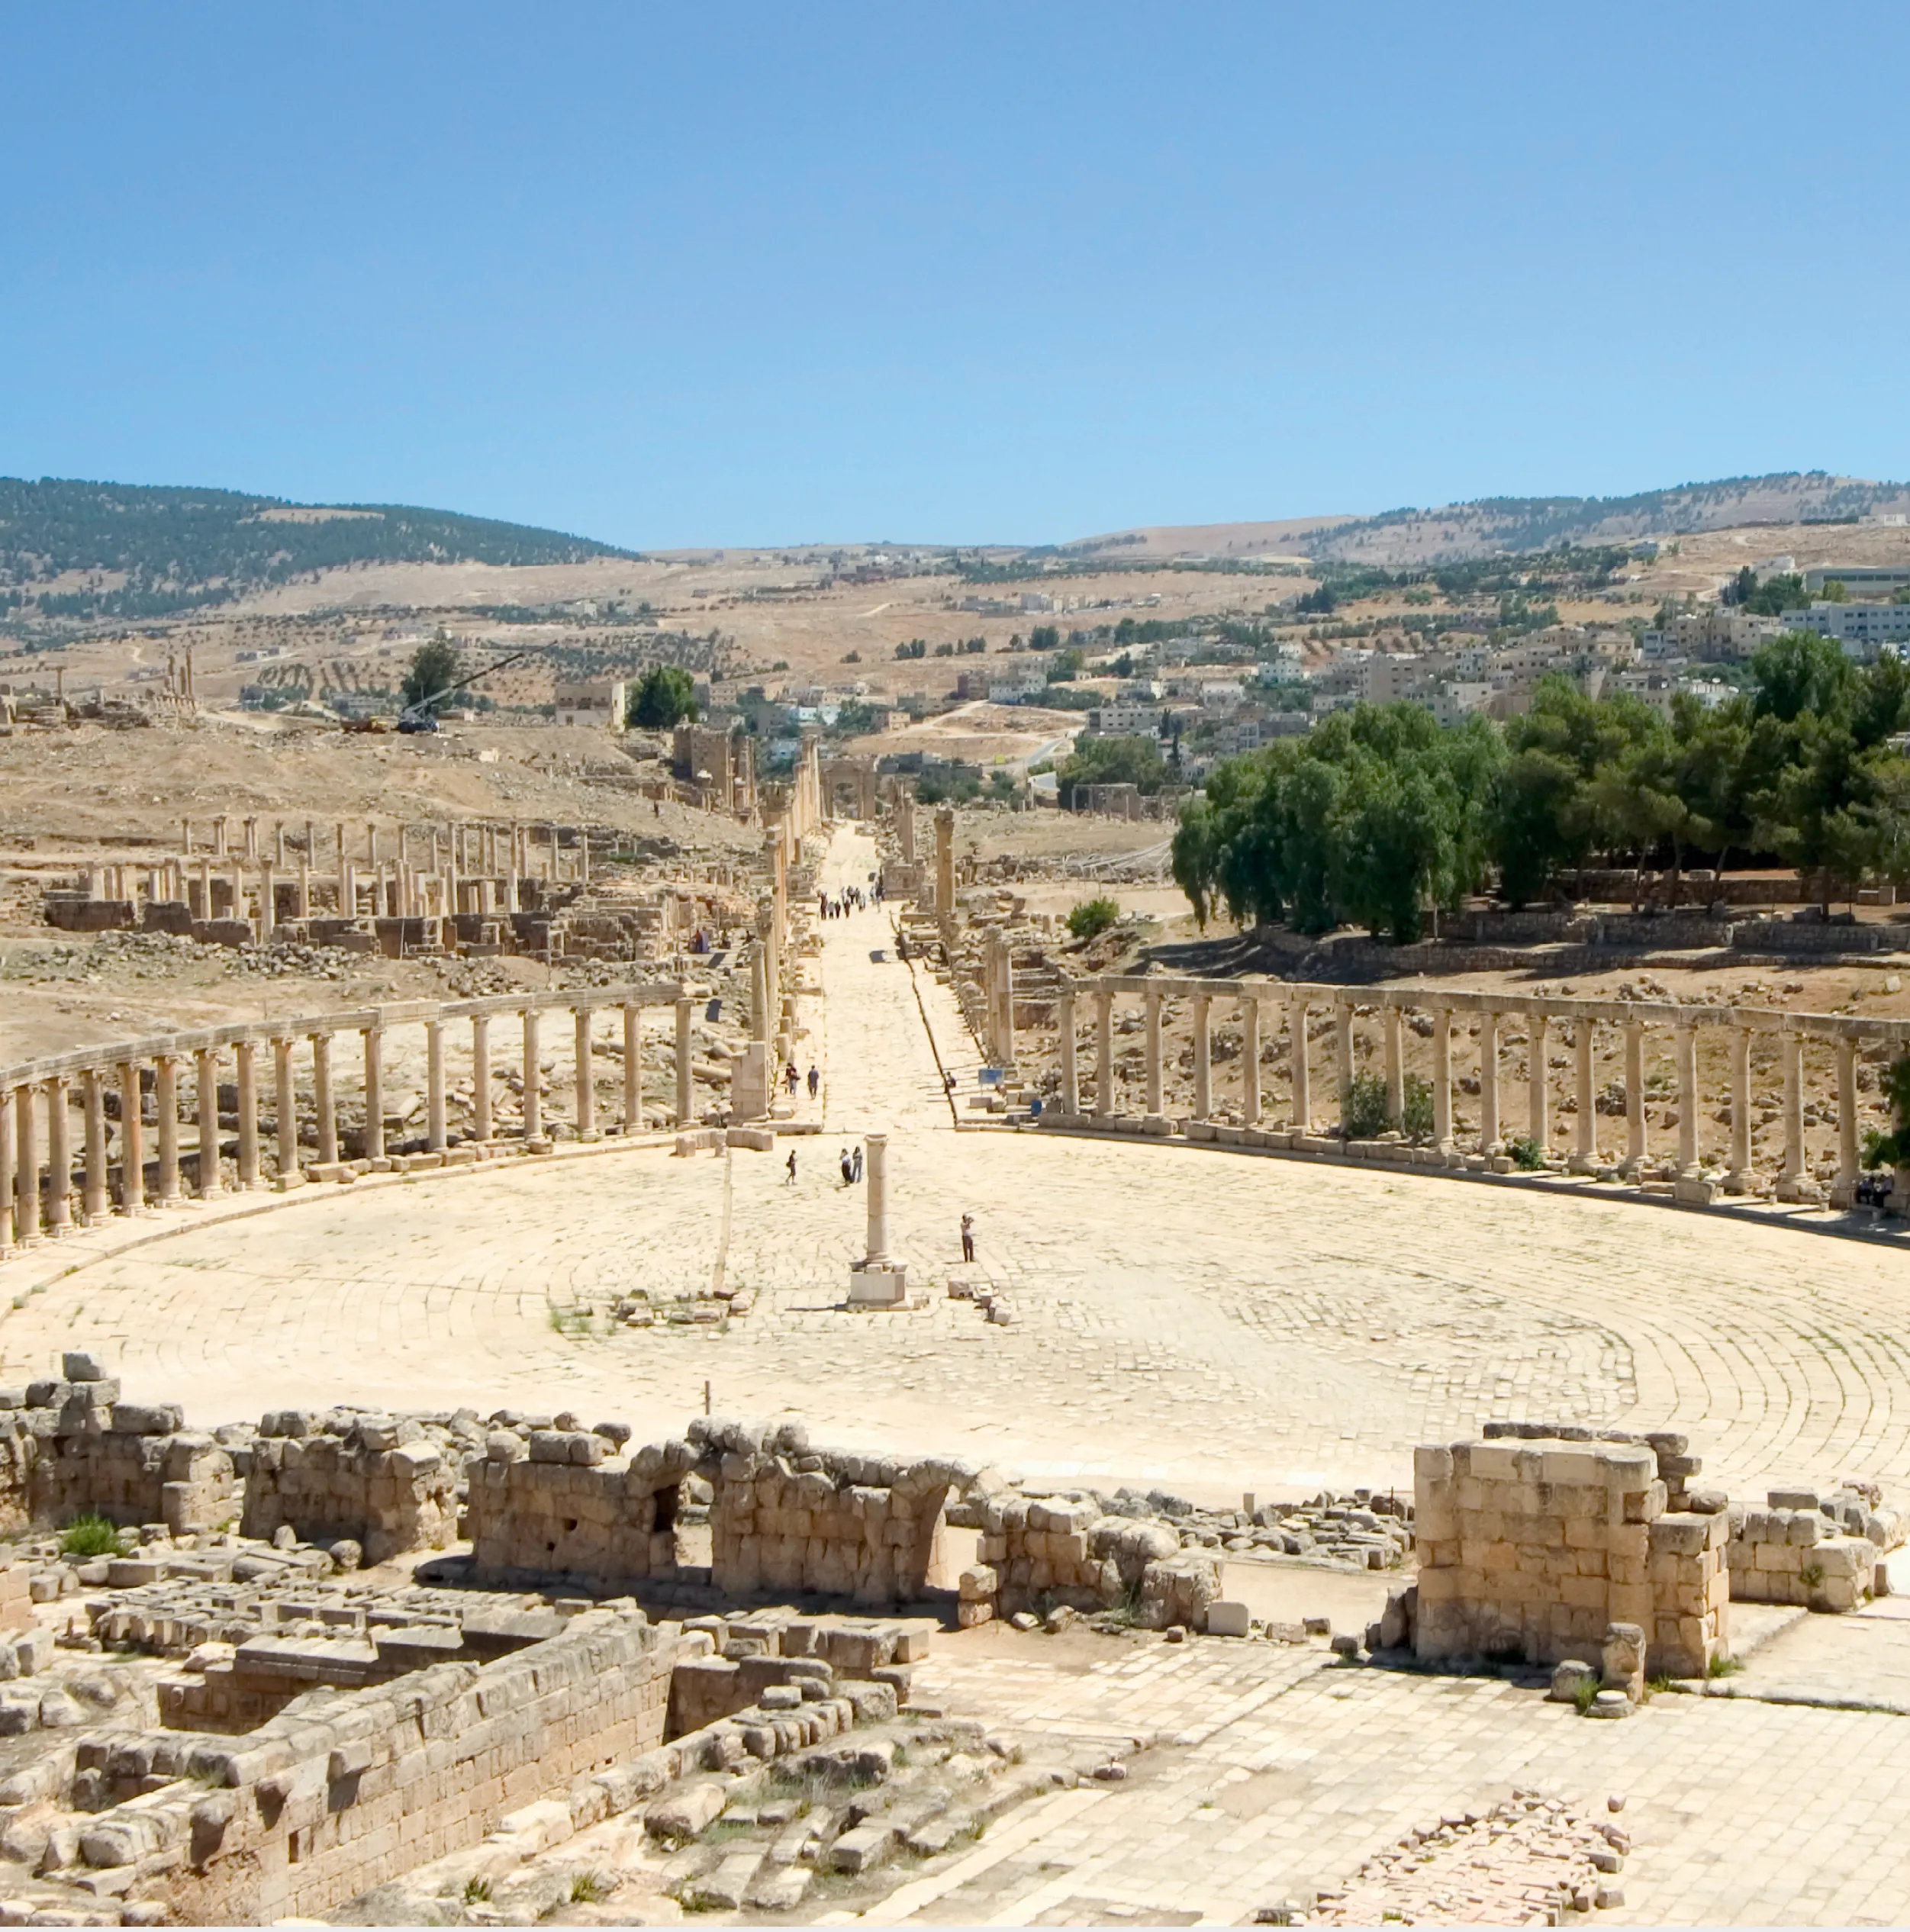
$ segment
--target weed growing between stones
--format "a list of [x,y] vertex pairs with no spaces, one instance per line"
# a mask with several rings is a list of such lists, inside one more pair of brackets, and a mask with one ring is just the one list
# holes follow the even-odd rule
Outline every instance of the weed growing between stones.
[[63,1534],[60,1542],[63,1555],[85,1559],[121,1555],[124,1548],[121,1531],[95,1512],[88,1512],[78,1517]]

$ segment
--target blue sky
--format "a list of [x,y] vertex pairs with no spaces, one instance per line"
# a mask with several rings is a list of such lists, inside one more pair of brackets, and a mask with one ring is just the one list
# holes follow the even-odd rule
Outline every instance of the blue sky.
[[308,500],[412,501],[565,527],[639,547],[831,539],[1056,540],[1135,524],[1282,517],[1503,494],[1608,493],[1780,468],[1908,475],[1902,92],[1910,12],[1880,7],[1406,5],[379,6],[16,5],[0,13],[0,473],[223,485]]

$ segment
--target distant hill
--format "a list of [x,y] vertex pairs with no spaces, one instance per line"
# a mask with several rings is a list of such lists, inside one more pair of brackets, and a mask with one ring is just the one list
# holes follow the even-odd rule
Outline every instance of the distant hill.
[[219,604],[307,573],[370,562],[474,562],[514,566],[565,564],[634,553],[555,531],[402,505],[311,506],[217,489],[134,486],[68,480],[0,478],[0,617],[138,620]]
[[1732,478],[1613,497],[1493,498],[1426,510],[1401,509],[1319,531],[1305,546],[1316,558],[1388,565],[1457,561],[1501,552],[1536,551],[1563,543],[1600,544],[1760,524],[1782,525],[1845,520],[1875,512],[1910,512],[1910,485],[1809,472]]

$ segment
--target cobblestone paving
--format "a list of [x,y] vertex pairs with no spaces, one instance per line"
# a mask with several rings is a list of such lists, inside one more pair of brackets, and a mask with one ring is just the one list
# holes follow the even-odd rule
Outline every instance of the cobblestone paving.
[[1238,1923],[1303,1887],[1335,1885],[1406,1831],[1533,1789],[1602,1818],[1609,1794],[1626,1798],[1619,1821],[1632,1840],[1622,1907],[1597,1913],[1599,1923],[1901,1923],[1910,1883],[1910,1847],[1893,1826],[1910,1794],[1910,1766],[1898,1744],[1906,1719],[1862,1713],[1660,1695],[1629,1721],[1598,1724],[1496,1679],[1446,1679],[1336,1664],[1322,1651],[1209,1640],[1176,1647],[1149,1640],[1022,1637],[997,1627],[942,1641],[917,1675],[916,1692],[1019,1729],[1158,1740],[1131,1759],[1127,1782],[1041,1801],[1048,1814],[997,1860],[914,1909],[906,1886],[868,1915],[921,1923],[1110,1924],[1125,1916],[1161,1922]]
[[[662,1431],[702,1405],[762,1412],[793,1406],[838,1438],[976,1450],[1033,1474],[1165,1483],[1206,1498],[1318,1483],[1409,1480],[1412,1444],[1470,1431],[1490,1416],[1555,1417],[1688,1428],[1715,1473],[1746,1486],[1761,1476],[1910,1476],[1910,1273],[1902,1257],[1851,1244],[1637,1206],[1210,1151],[953,1130],[922,1015],[959,1072],[974,1064],[952,997],[926,974],[871,955],[889,936],[873,911],[826,926],[823,1004],[806,1000],[804,1054],[826,1067],[825,1135],[798,1141],[799,1184],[784,1186],[781,1153],[679,1160],[652,1147],[333,1194],[248,1219],[219,1219],[117,1254],[92,1233],[0,1268],[0,1297],[45,1283],[0,1325],[5,1373],[41,1370],[63,1344],[100,1342],[136,1391],[184,1399],[194,1420],[225,1420],[296,1399],[575,1408]],[[918,1312],[852,1315],[837,1306],[863,1235],[864,1196],[839,1184],[836,1151],[869,1129],[890,1132],[894,1232],[930,1302]],[[708,1280],[722,1245],[729,1183],[727,1277],[756,1293],[755,1312],[727,1332],[559,1333],[551,1311]],[[996,1328],[942,1293],[965,1209],[977,1215],[985,1270],[1015,1291],[1020,1322]],[[845,873],[867,869],[867,842],[844,834],[833,857]]]

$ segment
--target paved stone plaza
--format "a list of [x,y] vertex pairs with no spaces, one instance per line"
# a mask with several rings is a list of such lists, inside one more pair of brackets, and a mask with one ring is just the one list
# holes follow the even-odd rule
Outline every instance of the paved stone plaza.
[[[1712,1477],[1747,1495],[1773,1479],[1873,1476],[1895,1492],[1910,1473],[1909,1288],[1901,1257],[1874,1247],[1698,1213],[1203,1149],[953,1129],[937,1050],[971,1093],[974,1058],[952,998],[928,973],[895,961],[880,913],[829,922],[800,1052],[825,1068],[824,1132],[759,1152],[675,1158],[666,1141],[449,1175],[310,1190],[288,1206],[238,1196],[177,1219],[114,1223],[33,1251],[0,1269],[7,1377],[45,1372],[66,1348],[98,1349],[135,1394],[164,1395],[208,1424],[295,1402],[569,1408],[661,1437],[710,1402],[718,1412],[797,1411],[822,1439],[968,1454],[1042,1476],[1160,1485],[1211,1502],[1411,1480],[1413,1445],[1470,1435],[1495,1417],[1686,1431]],[[1753,1610],[1738,1628],[1761,1647],[1726,1698],[1658,1695],[1629,1723],[1593,1724],[1512,1682],[1340,1664],[1321,1647],[974,1630],[940,1641],[914,1694],[1017,1728],[1122,1743],[1127,1778],[1039,1799],[953,1863],[891,1893],[876,1916],[926,1923],[1237,1922],[1309,1885],[1336,1885],[1409,1828],[1484,1810],[1530,1788],[1598,1818],[1619,1793],[1634,1848],[1610,1921],[1893,1921],[1906,1916],[1910,1856],[1892,1830],[1910,1793],[1897,1757],[1910,1708],[1910,1623],[1891,1597],[1850,1618]],[[925,1307],[853,1315],[839,1306],[865,1232],[862,1193],[839,1185],[837,1151],[871,1131],[889,1134],[892,1231]],[[641,1287],[696,1287],[719,1274],[754,1295],[753,1312],[726,1328],[599,1329],[572,1317]],[[981,1272],[1011,1291],[1019,1319],[1004,1328],[944,1291],[949,1273]],[[1311,1577],[1345,1628],[1348,1579],[1293,1567],[1256,1579],[1303,1603]],[[868,870],[868,842],[839,833],[830,861],[838,877]],[[962,1212],[977,1216],[981,1268],[959,1264]]]

